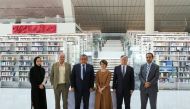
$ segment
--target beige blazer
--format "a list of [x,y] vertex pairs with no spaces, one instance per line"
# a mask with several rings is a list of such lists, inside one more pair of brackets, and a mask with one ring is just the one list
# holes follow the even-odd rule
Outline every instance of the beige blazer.
[[[59,79],[59,62],[55,62],[57,63],[54,63],[51,70],[50,81],[54,88],[57,88],[58,83]],[[69,63],[65,62],[65,80],[67,85],[70,85],[70,81],[71,69],[71,65]]]

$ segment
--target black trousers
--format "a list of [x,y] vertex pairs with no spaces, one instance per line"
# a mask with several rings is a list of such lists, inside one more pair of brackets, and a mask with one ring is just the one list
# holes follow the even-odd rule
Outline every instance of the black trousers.
[[80,106],[82,98],[83,100],[83,105],[84,103],[83,109],[89,109],[89,102],[90,92],[88,91],[75,91],[75,109],[81,109],[79,108]]
[[131,97],[130,91],[124,92],[124,91],[121,93],[116,92],[117,108],[118,109],[122,109],[123,100],[124,98],[125,108],[126,109],[130,109],[130,105]]

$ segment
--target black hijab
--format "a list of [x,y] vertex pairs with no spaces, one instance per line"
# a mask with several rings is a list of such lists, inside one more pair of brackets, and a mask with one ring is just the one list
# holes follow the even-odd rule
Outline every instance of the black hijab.
[[42,83],[45,75],[45,71],[43,67],[40,66],[42,65],[38,66],[36,63],[37,59],[41,57],[38,56],[34,58],[34,66],[31,68],[30,73],[30,80],[32,84],[33,87],[38,87],[38,85]]
[[42,59],[38,56],[34,58],[34,67],[42,67],[40,66],[42,65],[38,66],[36,63],[37,59],[39,58]]

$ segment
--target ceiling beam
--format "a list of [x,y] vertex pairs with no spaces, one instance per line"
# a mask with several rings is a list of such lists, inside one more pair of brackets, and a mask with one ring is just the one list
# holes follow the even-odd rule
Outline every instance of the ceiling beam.
[[[139,7],[137,8],[142,7],[146,7],[143,5],[136,5],[132,6],[128,5],[123,6],[109,5],[100,6],[88,5],[89,6],[85,5],[83,6],[73,6],[76,8],[91,7],[89,8],[100,7]],[[189,7],[190,5],[156,5],[155,3],[155,7]]]

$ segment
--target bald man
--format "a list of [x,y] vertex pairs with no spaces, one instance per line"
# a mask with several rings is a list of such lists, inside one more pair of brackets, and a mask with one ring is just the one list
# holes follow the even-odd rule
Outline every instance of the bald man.
[[67,98],[68,100],[68,95],[70,84],[70,79],[71,69],[71,65],[69,63],[65,62],[65,54],[63,53],[62,52],[59,56],[59,61],[53,64],[51,71],[51,73],[50,80],[52,85],[53,85],[55,97],[55,109],[60,109],[60,98],[62,94],[63,104],[64,109],[68,109],[68,103]]

